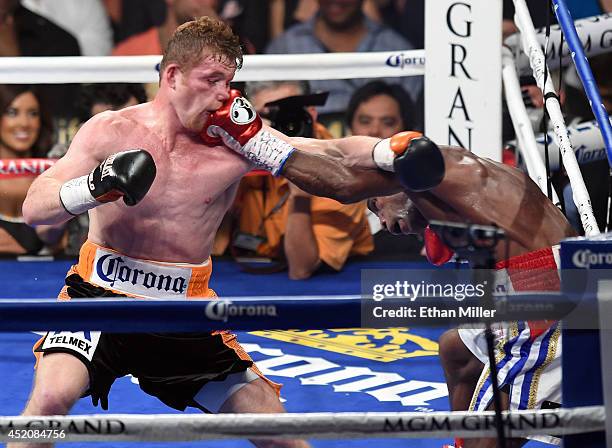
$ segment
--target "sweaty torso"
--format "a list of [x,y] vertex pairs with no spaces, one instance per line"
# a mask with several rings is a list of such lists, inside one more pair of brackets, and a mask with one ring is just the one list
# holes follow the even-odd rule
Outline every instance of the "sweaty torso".
[[[436,188],[433,195],[411,195],[415,204],[427,219],[468,222],[486,225],[496,225],[505,231],[507,244],[498,244],[496,251],[497,261],[557,244],[565,238],[576,234],[561,211],[542,193],[538,187],[526,174],[512,167],[486,159],[476,158],[466,150],[454,148],[444,148],[443,152],[449,168],[443,184]],[[477,164],[477,170],[464,170],[471,164]]]
[[157,172],[155,180],[143,200],[135,206],[129,207],[120,200],[90,210],[89,240],[132,257],[168,262],[203,263],[210,254],[215,234],[226,211],[231,206],[240,178],[252,167],[247,161],[225,147],[211,147],[203,145],[197,135],[168,136],[163,133],[153,110],[146,105],[117,112],[108,129],[100,130],[112,134],[112,140],[117,144],[108,150],[108,154],[135,148],[144,149],[151,153],[156,164]]
[[481,204],[481,212],[484,218],[483,224],[494,223],[505,231],[508,244],[499,244],[496,250],[496,259],[501,260],[558,244],[563,239],[575,235],[575,232],[559,208],[546,197],[539,188],[526,174],[502,164],[485,160],[491,179],[487,184],[487,190],[492,192],[489,198]]

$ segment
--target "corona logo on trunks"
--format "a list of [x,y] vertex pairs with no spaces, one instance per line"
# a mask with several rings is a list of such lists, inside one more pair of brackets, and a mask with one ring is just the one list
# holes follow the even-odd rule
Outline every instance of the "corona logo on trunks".
[[230,111],[230,117],[231,121],[239,125],[243,125],[253,122],[256,116],[254,109],[250,103],[246,99],[242,97],[238,97],[233,100]]
[[124,293],[133,294],[138,296],[160,298],[168,297],[173,298],[185,298],[191,275],[191,269],[177,266],[153,263],[135,259],[115,253],[109,252],[98,248],[90,281],[94,284]]
[[207,304],[205,311],[206,317],[212,320],[227,322],[230,317],[238,317],[242,316],[251,317],[258,317],[262,316],[271,317],[277,317],[277,313],[276,306],[253,303],[243,304],[235,304],[231,301],[227,300],[214,300]]

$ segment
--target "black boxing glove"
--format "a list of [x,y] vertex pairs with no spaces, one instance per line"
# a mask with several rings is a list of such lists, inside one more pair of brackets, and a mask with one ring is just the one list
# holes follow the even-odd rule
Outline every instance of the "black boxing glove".
[[373,158],[377,166],[383,170],[395,172],[403,186],[410,191],[419,192],[427,191],[439,185],[444,177],[445,171],[444,158],[438,146],[432,141],[418,132],[412,131],[403,131],[387,139],[382,140],[376,144],[373,150]]
[[60,200],[65,209],[72,215],[78,215],[101,204],[114,201],[122,197],[125,204],[129,206],[136,205],[146,194],[154,181],[156,174],[156,167],[152,157],[146,150],[128,150],[111,155],[93,170],[90,174],[70,180],[63,184],[60,190]]

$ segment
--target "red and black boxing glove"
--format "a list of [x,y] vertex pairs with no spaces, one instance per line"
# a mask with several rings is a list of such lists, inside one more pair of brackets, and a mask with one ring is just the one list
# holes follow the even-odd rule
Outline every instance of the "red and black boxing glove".
[[241,94],[238,90],[230,90],[230,96],[220,109],[211,114],[201,133],[201,137],[206,144],[211,145],[223,144],[275,175],[279,174],[285,162],[294,150],[293,146],[264,129],[261,119],[251,104]]
[[251,104],[242,95],[239,90],[231,89],[229,98],[218,110],[211,114],[200,136],[207,145],[216,145],[227,144],[221,135],[223,131],[239,144],[243,146],[262,129],[262,121]]
[[432,141],[417,131],[403,131],[379,142],[374,146],[372,154],[375,164],[382,170],[395,172],[403,186],[409,191],[418,192],[428,191],[441,183],[445,174],[445,165],[443,156],[438,146]]
[[431,229],[429,225],[425,228],[424,237],[426,255],[429,262],[437,266],[439,266],[449,261],[454,256],[454,251],[445,244],[435,231]]

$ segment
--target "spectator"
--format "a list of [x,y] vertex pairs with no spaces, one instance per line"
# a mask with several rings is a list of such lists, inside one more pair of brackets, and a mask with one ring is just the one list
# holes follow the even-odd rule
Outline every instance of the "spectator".
[[[296,24],[308,21],[315,15],[319,8],[318,0],[268,0],[268,15],[269,35],[272,39],[278,37],[286,29]],[[381,22],[382,18],[379,9],[379,4],[381,0],[364,0],[363,9],[364,13],[377,22]]]
[[141,33],[133,35],[116,45],[112,52],[115,56],[138,55],[160,55],[165,47],[170,36],[178,26],[196,17],[205,16],[217,17],[218,0],[166,0],[167,13],[164,22],[158,26],[154,26]]
[[159,26],[164,22],[166,15],[166,4],[165,0],[103,0],[105,6],[113,29],[113,38],[115,44],[121,42],[129,37],[147,30],[153,27]]
[[110,55],[113,45],[113,40],[111,24],[102,0],[21,0],[23,6],[62,27],[76,37],[82,56],[105,56]]
[[142,84],[134,83],[108,83],[104,84],[92,84],[84,86],[79,102],[82,123],[86,121],[93,116],[101,112],[108,110],[119,110],[127,107],[146,102],[147,98],[146,92]]
[[[386,83],[382,81],[372,81],[356,90],[350,100],[346,115],[346,120],[352,135],[366,135],[381,138],[387,138],[402,130],[417,130],[422,131],[423,127],[422,121],[416,124],[414,116],[414,107],[411,99],[400,85]],[[373,236],[374,250],[371,256],[384,259],[399,259],[404,260],[408,257],[417,259],[422,244],[416,235],[410,235],[405,238],[398,239],[388,232],[381,232],[382,227],[376,215],[366,208],[366,214]]]
[[[549,14],[547,2],[530,1],[526,3],[535,28],[537,29],[546,25]],[[503,0],[503,17],[502,28],[503,38],[504,38],[518,31],[518,29],[514,23],[514,16],[515,12],[513,0]],[[550,15],[550,24],[556,24],[556,19],[555,15],[551,10]]]
[[[270,176],[245,177],[238,194],[240,206],[239,231],[244,235],[255,235],[264,240],[256,250],[261,255],[279,257],[284,248],[290,279],[306,279],[322,268],[330,267],[335,271],[341,270],[349,256],[368,254],[373,248],[372,238],[365,216],[365,203],[343,205],[331,199],[316,197],[307,194],[283,179]],[[264,107],[267,103],[292,96],[308,93],[308,85],[304,82],[293,81],[275,82],[247,82],[246,91],[256,110],[269,117],[269,111]],[[313,123],[311,135],[295,134],[317,138],[331,138],[323,126],[316,122],[316,112],[314,107],[308,107],[305,122]],[[309,130],[311,125],[295,126],[295,129]]]
[[416,123],[414,105],[410,97],[399,84],[388,84],[383,81],[372,81],[356,90],[350,100],[347,110],[347,123],[353,135],[365,135],[383,138],[387,138],[402,130],[423,130],[423,123]]
[[274,39],[279,36],[288,28],[296,24],[308,21],[315,15],[318,9],[318,4],[317,0],[269,0],[269,31],[270,37]]
[[416,48],[420,49],[424,48],[425,8],[425,0],[374,0],[372,3],[376,4],[380,16],[383,22],[391,27],[400,34]]
[[[608,0],[567,0],[566,4],[571,15],[574,21],[575,20],[612,11],[612,1]],[[526,2],[535,28],[545,27],[549,16],[551,25],[558,23],[555,15],[553,11],[549,11],[547,2],[530,1]],[[502,29],[504,38],[518,31],[518,29],[514,23],[514,4],[512,0],[503,0],[503,22]]]
[[[0,0],[0,45],[0,56],[80,56],[79,45],[75,37],[67,31],[45,18],[20,5],[19,0]],[[54,140],[70,140],[70,129],[76,126],[76,110],[75,103],[78,96],[78,86],[67,84],[38,85],[41,101],[48,105],[54,121],[54,126],[57,136]]]
[[[2,114],[0,120],[0,159],[23,159],[44,157],[51,145],[52,131],[51,120],[37,92],[31,86],[17,85],[0,85],[0,110]],[[6,254],[37,254],[43,247],[45,243],[54,245],[61,239],[65,226],[39,226],[34,229],[23,222],[21,210],[26,193],[34,178],[30,176],[21,176],[14,178],[0,178],[0,252]]]
[[[266,53],[292,53],[364,52],[392,50],[408,50],[414,48],[405,39],[388,27],[379,24],[366,17],[362,10],[363,0],[319,0],[320,9],[312,19],[304,23],[294,25],[268,45]],[[312,81],[311,86],[316,91],[330,91],[330,96],[325,106],[318,109],[320,114],[343,114],[354,90],[370,80],[364,79],[347,79],[343,80],[330,80]],[[388,82],[400,82],[414,101],[418,98],[423,86],[423,77],[404,77],[399,80],[389,79]]]
[[268,30],[266,25],[268,18],[268,0],[220,0],[220,4],[218,9],[220,18],[229,25],[240,38],[244,53],[249,54],[261,53],[268,41]]
[[[594,214],[600,228],[606,228],[611,218],[608,213],[609,177],[609,165],[607,159],[580,165],[582,175],[591,198],[591,202]],[[567,92],[567,102],[564,112],[576,121],[586,121],[595,119],[589,102],[577,73],[573,69],[567,71],[567,75],[564,79]],[[589,58],[589,62],[601,97],[602,103],[608,114],[612,113],[612,79],[610,72],[612,65],[612,53],[605,53]],[[568,183],[563,190],[566,215],[570,221],[579,232],[583,233],[578,210],[570,199],[574,196],[571,187]]]

